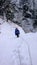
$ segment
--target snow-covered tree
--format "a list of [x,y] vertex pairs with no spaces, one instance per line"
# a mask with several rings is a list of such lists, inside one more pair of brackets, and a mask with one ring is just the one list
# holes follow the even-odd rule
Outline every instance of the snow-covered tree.
[[1,0],[0,3],[0,14],[4,16],[4,12],[7,19],[8,21],[8,19],[12,20],[14,16],[14,5],[10,3],[12,2],[9,0]]

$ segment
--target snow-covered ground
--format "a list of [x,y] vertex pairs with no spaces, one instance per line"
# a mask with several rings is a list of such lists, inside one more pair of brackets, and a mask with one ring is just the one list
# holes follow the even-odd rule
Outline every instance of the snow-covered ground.
[[[21,27],[20,27],[17,25],[13,23],[10,23],[9,21],[9,23],[5,21],[3,24],[3,21],[5,20],[0,19],[0,21],[2,25],[0,25],[0,33],[1,31],[0,36],[0,65],[37,65],[37,33],[27,33],[29,34],[24,33],[24,32]],[[20,31],[20,37],[18,39],[15,35],[15,30],[16,26]]]

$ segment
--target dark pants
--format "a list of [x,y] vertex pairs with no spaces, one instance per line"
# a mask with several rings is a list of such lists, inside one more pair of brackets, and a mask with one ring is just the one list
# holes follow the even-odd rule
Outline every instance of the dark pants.
[[19,34],[17,34],[17,37],[19,37]]

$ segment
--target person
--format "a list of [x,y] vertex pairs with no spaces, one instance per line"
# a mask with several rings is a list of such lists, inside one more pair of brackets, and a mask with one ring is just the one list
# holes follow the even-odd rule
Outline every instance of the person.
[[20,32],[17,27],[15,30],[15,34],[18,38],[19,36]]

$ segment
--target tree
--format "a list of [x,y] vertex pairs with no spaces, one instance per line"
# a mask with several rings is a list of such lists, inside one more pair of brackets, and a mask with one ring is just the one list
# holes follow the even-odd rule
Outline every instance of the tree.
[[8,19],[11,20],[14,18],[14,13],[13,8],[14,10],[14,5],[12,5],[13,3],[12,4],[10,0],[0,0],[0,15],[3,15],[4,17],[4,12],[7,19],[8,21]]

